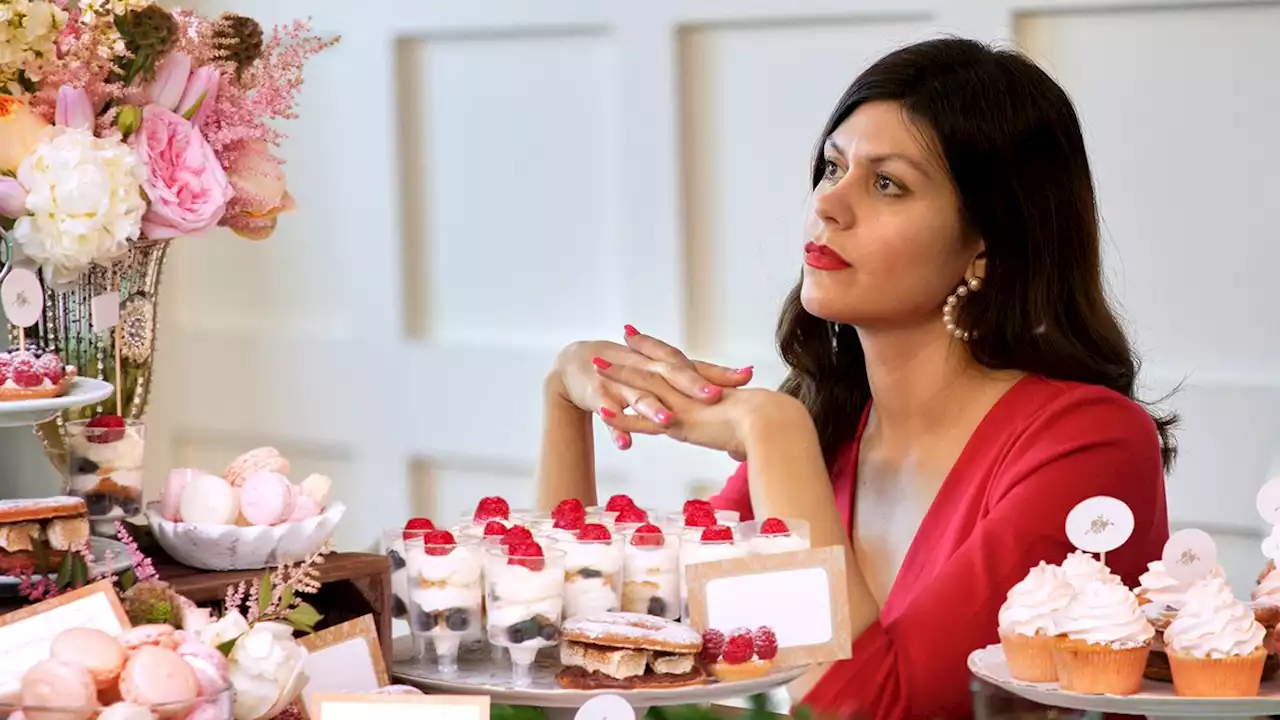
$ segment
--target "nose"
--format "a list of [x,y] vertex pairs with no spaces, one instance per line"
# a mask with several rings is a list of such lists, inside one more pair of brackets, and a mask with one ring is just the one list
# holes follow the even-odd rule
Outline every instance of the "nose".
[[844,193],[840,193],[840,185],[833,187],[818,187],[814,192],[813,208],[815,219],[821,223],[824,228],[841,230],[850,228],[854,221],[854,211],[847,198],[843,197]]

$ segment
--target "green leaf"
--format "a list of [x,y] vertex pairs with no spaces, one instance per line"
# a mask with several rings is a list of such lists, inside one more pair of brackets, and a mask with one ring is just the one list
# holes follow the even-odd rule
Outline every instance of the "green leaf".
[[206,91],[199,96],[196,101],[182,116],[184,119],[191,120],[199,110],[206,98],[208,93]]
[[491,720],[545,720],[546,714],[544,710],[535,707],[503,705],[495,705],[491,707],[490,714]]
[[324,617],[309,604],[303,601],[285,617],[286,622],[298,629],[307,632],[313,632],[316,624]]
[[72,578],[71,582],[74,587],[82,587],[88,584],[88,568],[83,559],[77,555],[74,559],[72,565]]
[[281,595],[280,607],[283,609],[287,609],[291,606],[294,600],[294,593],[292,587],[286,586]]
[[267,571],[263,576],[260,582],[259,589],[259,613],[264,613],[269,607],[271,602],[272,586],[271,575]]
[[136,582],[136,576],[131,568],[126,570],[118,576],[117,583],[119,587],[122,591],[128,591]]
[[237,636],[216,646],[217,650],[225,656],[229,656],[235,645],[241,636]]
[[71,582],[73,569],[73,557],[76,556],[72,553],[68,553],[64,557],[59,566],[57,577],[55,581],[58,588],[67,588]]
[[48,549],[44,542],[38,540],[33,543],[33,553],[35,557],[35,563],[34,570],[36,575],[42,576],[49,574],[48,559]]

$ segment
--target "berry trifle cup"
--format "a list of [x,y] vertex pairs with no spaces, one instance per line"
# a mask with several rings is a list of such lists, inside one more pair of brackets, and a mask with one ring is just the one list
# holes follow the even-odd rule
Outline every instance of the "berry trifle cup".
[[749,556],[748,546],[737,537],[733,528],[721,525],[703,528],[700,533],[685,532],[680,538],[679,565],[681,601],[681,616],[688,620],[688,594],[687,571],[688,566],[700,563],[713,562]]
[[511,657],[513,687],[525,687],[531,683],[531,667],[539,649],[556,645],[559,640],[565,580],[565,555],[563,551],[550,547],[545,548],[534,540],[486,548],[485,583],[488,640],[495,646],[506,647]]
[[391,569],[391,584],[393,597],[392,606],[392,618],[408,621],[409,585],[409,572],[407,567],[405,542],[416,537],[420,539],[425,532],[437,529],[430,519],[418,517],[408,520],[403,527],[388,528],[383,531],[382,544],[382,552],[389,558]]
[[735,527],[741,523],[740,513],[733,510],[715,509],[710,502],[704,499],[695,498],[685,501],[681,511],[665,514],[659,520],[664,526],[677,528],[684,527],[707,527],[713,525],[722,525],[730,527]]
[[806,550],[810,548],[810,528],[806,521],[796,518],[776,518],[772,517],[761,520],[755,520],[744,523],[737,530],[747,544],[750,555],[766,555]]
[[570,618],[618,611],[621,606],[621,595],[623,576],[623,548],[620,536],[616,536],[602,524],[589,523],[576,532],[556,531],[549,536],[552,546],[564,552],[564,618]]
[[145,423],[125,419],[115,415],[102,415],[89,420],[79,420],[66,423],[68,458],[68,494],[80,497],[85,501],[95,534],[114,536],[114,522],[137,516],[141,510],[146,430]]
[[527,518],[532,514],[525,512],[513,512],[508,502],[503,497],[494,496],[482,498],[471,515],[460,518],[458,522],[454,524],[452,531],[456,534],[466,537],[479,540],[484,536],[486,527],[492,522],[497,522],[509,528],[521,524],[527,524]]
[[680,537],[679,533],[667,534],[655,524],[644,524],[623,536],[624,567],[623,572],[622,611],[649,614],[673,620],[680,618],[681,608],[680,579]]
[[412,532],[404,539],[408,574],[409,620],[420,657],[429,641],[434,646],[439,670],[442,674],[456,674],[458,649],[462,642],[474,635],[481,623],[483,559],[478,541],[466,538],[456,538],[449,531],[436,529],[418,533]]

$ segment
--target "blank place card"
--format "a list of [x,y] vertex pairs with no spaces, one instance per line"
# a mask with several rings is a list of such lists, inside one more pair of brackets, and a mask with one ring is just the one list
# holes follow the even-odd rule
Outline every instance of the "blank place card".
[[848,604],[844,548],[825,547],[801,551],[748,557],[689,565],[686,570],[690,622],[699,632],[712,627],[726,633],[738,627],[755,628],[766,625],[773,629],[778,639],[779,652],[775,662],[778,666],[793,666],[835,661],[850,658],[852,641]]
[[372,615],[366,615],[354,620],[305,636],[299,641],[309,652],[304,667],[309,680],[301,695],[309,715],[315,717],[318,712],[315,702],[316,697],[323,694],[344,693],[371,693],[388,684],[389,680]]
[[372,695],[329,693],[316,694],[312,699],[315,720],[368,720],[372,718],[379,720],[488,720],[490,713],[490,699],[486,696],[408,695]]

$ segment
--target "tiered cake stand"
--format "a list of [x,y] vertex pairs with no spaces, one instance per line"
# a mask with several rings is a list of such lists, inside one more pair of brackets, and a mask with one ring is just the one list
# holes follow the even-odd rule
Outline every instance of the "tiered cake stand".
[[1177,718],[1250,718],[1280,714],[1280,682],[1272,681],[1263,683],[1259,696],[1255,698],[1188,698],[1174,696],[1172,684],[1145,680],[1141,692],[1131,696],[1089,695],[1059,690],[1057,683],[1029,683],[1015,680],[1010,676],[1002,648],[997,644],[973,652],[968,659],[968,667],[976,677],[1013,694],[1042,705],[1069,709],[1139,716],[1145,716],[1154,720],[1173,720]]
[[85,377],[76,377],[72,382],[68,392],[60,397],[34,400],[24,400],[0,402],[0,427],[13,427],[34,426],[54,418],[62,411],[99,403],[109,398],[114,391],[113,385],[104,381]]
[[790,668],[776,671],[760,679],[728,683],[711,681],[704,685],[676,689],[575,691],[560,688],[554,677],[561,667],[556,650],[552,648],[541,650],[532,670],[532,683],[527,687],[512,688],[510,659],[504,653],[500,655],[488,647],[463,648],[459,654],[458,673],[446,677],[438,672],[434,658],[414,659],[412,639],[402,637],[397,640],[391,674],[395,682],[413,686],[434,694],[490,695],[494,704],[530,706],[544,708],[550,720],[572,719],[585,703],[596,697],[614,695],[621,697],[634,709],[637,718],[642,718],[649,707],[707,703],[758,694],[781,687],[803,674],[805,668]]

